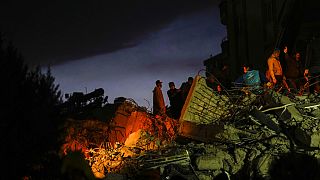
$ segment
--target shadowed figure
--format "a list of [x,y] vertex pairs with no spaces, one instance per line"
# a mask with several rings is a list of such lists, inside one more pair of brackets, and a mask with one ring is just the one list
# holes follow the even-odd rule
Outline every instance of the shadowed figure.
[[182,96],[181,92],[183,92],[179,89],[175,88],[175,86],[174,82],[170,82],[169,84],[169,88],[170,88],[167,92],[168,97],[170,102],[170,110],[171,114],[174,119],[179,119],[182,107],[183,106],[182,101]]
[[286,72],[285,74],[289,84],[289,87],[293,89],[294,92],[298,92],[298,89],[301,89],[301,85],[302,87],[304,83],[305,85],[304,72],[304,68],[302,65],[301,60],[301,56],[299,52],[296,52],[293,57],[289,56],[287,48],[284,50],[285,56],[285,60],[287,65]]
[[182,92],[181,91],[182,95],[182,97],[183,105],[185,101],[188,95],[188,94],[193,82],[193,77],[188,77],[188,81],[187,82],[183,82],[181,85],[180,89]]
[[162,92],[162,82],[159,80],[157,80],[156,83],[156,85],[153,91],[153,114],[156,115],[165,115],[166,111],[165,103],[164,100]]

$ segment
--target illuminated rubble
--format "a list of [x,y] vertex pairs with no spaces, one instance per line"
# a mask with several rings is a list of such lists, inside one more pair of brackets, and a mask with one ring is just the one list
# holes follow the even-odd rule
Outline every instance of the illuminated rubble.
[[[96,177],[107,179],[117,175],[124,179],[133,179],[146,171],[154,169],[164,178],[169,179],[177,175],[186,179],[211,179],[222,175],[234,177],[238,179],[258,178],[265,179],[274,179],[274,173],[279,170],[278,166],[289,172],[291,168],[284,166],[280,166],[282,158],[305,156],[309,158],[320,158],[320,128],[319,124],[320,118],[320,96],[309,96],[289,97],[267,89],[261,94],[245,93],[241,91],[234,93],[227,92],[218,93],[209,88],[204,77],[196,76],[183,109],[179,120],[166,117],[155,116],[130,101],[125,101],[117,110],[114,117],[110,121],[104,122],[92,120],[73,121],[65,126],[66,132],[62,152],[67,153],[68,151],[81,150],[85,155]],[[318,176],[317,171],[302,168],[301,171],[307,172],[305,178]]]

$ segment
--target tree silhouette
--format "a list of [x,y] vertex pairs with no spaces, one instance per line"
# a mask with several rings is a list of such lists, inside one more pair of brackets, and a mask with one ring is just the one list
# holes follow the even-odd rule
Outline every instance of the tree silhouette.
[[55,79],[51,74],[50,67],[45,75],[42,73],[40,67],[30,69],[24,62],[23,58],[16,48],[5,40],[1,34],[0,39],[0,82],[2,85],[0,89],[0,133],[1,153],[4,157],[5,166],[4,173],[0,174],[0,177],[7,177],[11,179],[15,179],[27,174],[30,169],[34,169],[34,164],[40,162],[46,152],[55,147],[57,141],[59,120],[59,110],[58,108],[61,103],[61,93],[58,85],[53,84]]

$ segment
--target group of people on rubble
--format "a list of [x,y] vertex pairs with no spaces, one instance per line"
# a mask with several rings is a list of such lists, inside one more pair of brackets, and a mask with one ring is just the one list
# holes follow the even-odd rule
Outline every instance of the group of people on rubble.
[[[304,67],[301,58],[300,52],[294,52],[292,56],[288,53],[288,46],[284,46],[282,53],[279,49],[275,49],[267,60],[267,69],[265,74],[253,67],[253,65],[247,64],[243,64],[243,74],[238,78],[234,82],[230,79],[232,76],[228,65],[224,64],[220,71],[214,75],[209,73],[207,76],[207,85],[217,92],[221,92],[224,89],[230,89],[233,82],[236,87],[244,87],[244,86],[257,88],[255,90],[262,86],[272,89],[278,92],[288,92],[288,94],[292,93],[300,95],[304,92],[315,93],[320,89],[318,78],[311,77],[311,75],[308,68]],[[178,119],[185,101],[187,97],[193,81],[193,77],[189,77],[187,82],[184,82],[179,89],[176,88],[174,82],[169,82],[169,89],[167,93],[170,103],[170,113],[166,113],[166,108],[161,88],[163,83],[159,80],[156,81],[156,86],[153,91],[153,114],[160,115],[170,114],[172,118]],[[257,92],[261,92],[261,88],[260,91],[254,91]]]
[[[280,56],[281,53],[279,49],[275,49],[272,54],[268,59],[267,64],[268,62],[268,69],[266,72],[266,76],[269,82],[271,82],[274,86],[276,91],[280,91],[283,89],[289,92],[297,93],[301,94],[308,89],[309,79],[310,76],[309,71],[306,67],[304,67],[301,60],[301,56],[300,52],[295,52],[292,57],[289,55],[287,46],[284,46],[282,59]],[[281,64],[281,60],[286,65],[284,70]]]
[[[316,91],[315,86],[308,86],[311,85],[317,84],[316,80],[310,76],[309,69],[303,66],[300,52],[294,52],[292,56],[288,53],[288,46],[284,46],[282,54],[279,49],[275,49],[268,59],[267,62],[267,69],[265,74],[258,70],[254,69],[253,65],[247,64],[243,64],[243,74],[234,81],[235,87],[241,87],[246,86],[255,87],[263,85],[269,88],[273,88],[278,92],[289,92],[301,95],[303,92],[307,91],[311,93],[315,93]],[[225,75],[228,71],[226,70],[228,66],[224,65],[221,71],[217,74],[215,74],[217,80],[212,80],[212,82],[218,81],[218,83],[211,83],[214,90],[221,91],[220,87],[221,85],[226,89],[230,89],[232,85],[229,83],[233,80],[228,79],[232,75]],[[311,80],[311,83],[308,81]]]
[[193,77],[189,77],[187,81],[182,83],[180,88],[178,90],[176,87],[174,82],[169,82],[169,90],[167,91],[167,95],[169,99],[170,103],[170,112],[167,112],[167,108],[165,104],[164,97],[162,93],[162,81],[158,80],[156,81],[156,85],[153,91],[153,114],[156,115],[165,116],[163,115],[169,114],[172,118],[177,119],[179,119],[182,108],[187,97],[193,82]]

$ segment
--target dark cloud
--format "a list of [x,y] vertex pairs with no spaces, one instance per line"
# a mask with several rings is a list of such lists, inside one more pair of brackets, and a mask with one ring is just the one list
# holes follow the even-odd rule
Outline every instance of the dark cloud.
[[129,0],[109,1],[101,0],[91,1],[77,0],[55,1],[13,1],[1,2],[0,7],[0,30],[5,32],[7,37],[18,47],[25,57],[28,62],[34,64],[56,64],[72,60],[105,53],[112,52],[122,49],[135,46],[149,33],[158,30],[178,16],[184,14],[195,12],[205,8],[217,5],[217,0],[159,0],[155,1],[151,0]]

